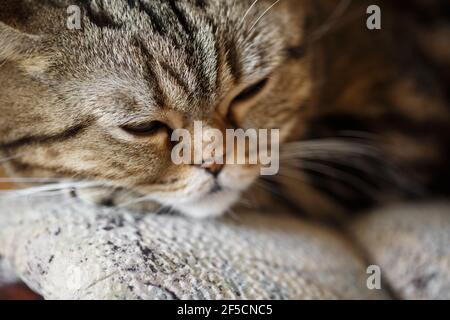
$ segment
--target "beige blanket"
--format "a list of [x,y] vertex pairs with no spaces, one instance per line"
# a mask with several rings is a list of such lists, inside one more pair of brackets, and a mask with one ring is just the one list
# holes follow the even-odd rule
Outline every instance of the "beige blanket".
[[[450,205],[442,204],[391,207],[371,214],[348,226],[349,232],[345,234],[304,221],[298,217],[276,214],[247,213],[238,217],[206,221],[197,221],[175,216],[149,214],[139,215],[120,210],[94,207],[65,196],[40,196],[26,199],[20,198],[0,199],[0,281],[7,282],[15,274],[47,299],[379,299],[402,298],[450,299]],[[372,288],[379,275],[381,279],[381,289]],[[373,272],[379,266],[381,273]]]

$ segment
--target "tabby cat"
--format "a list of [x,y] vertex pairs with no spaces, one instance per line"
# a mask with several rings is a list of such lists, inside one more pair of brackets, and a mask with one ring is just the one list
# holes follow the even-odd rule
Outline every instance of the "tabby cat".
[[[240,202],[254,202],[263,207],[274,203],[317,216],[341,216],[390,201],[449,197],[450,189],[449,151],[450,139],[448,17],[448,1],[420,1],[307,0],[0,0],[0,159],[14,181],[50,183],[25,190],[71,190],[72,194],[104,205],[131,206],[143,205],[145,209],[170,208],[196,218],[221,215]],[[280,130],[281,148],[281,170],[276,177],[260,177],[259,165],[175,165],[171,160],[171,131],[180,128],[191,130],[196,119],[213,128],[275,128]],[[382,9],[382,30],[370,30],[366,27],[367,7],[375,3]],[[81,11],[81,29],[67,28],[67,7],[77,5]]]

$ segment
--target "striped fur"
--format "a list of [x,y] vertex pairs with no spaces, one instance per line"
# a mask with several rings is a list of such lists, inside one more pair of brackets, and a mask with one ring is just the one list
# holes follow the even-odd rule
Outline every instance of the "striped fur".
[[[258,202],[269,199],[309,213],[327,215],[364,209],[388,201],[448,196],[450,189],[448,161],[450,147],[449,74],[450,62],[444,45],[448,18],[441,9],[449,8],[445,1],[413,1],[400,5],[384,1],[354,1],[336,16],[336,1],[284,0],[277,2],[266,0],[102,0],[88,1],[44,0],[0,0],[0,49],[0,79],[0,154],[4,157],[18,156],[4,164],[12,175],[66,177],[101,181],[111,192],[96,199],[99,203],[117,205],[139,197],[197,216],[220,214],[227,210],[250,185],[251,198],[270,191],[271,197],[264,196]],[[126,123],[151,120],[163,121],[167,128],[184,127],[192,130],[192,121],[201,120],[216,128],[281,128],[282,138],[282,167],[279,176],[256,181],[258,171],[255,166],[227,166],[217,178],[194,166],[175,166],[170,160],[170,130],[162,130],[149,139],[134,139],[119,129]],[[367,5],[377,3],[383,8],[383,30],[371,32],[364,27]],[[66,8],[74,3],[82,9],[82,30],[66,29]],[[268,87],[251,103],[234,103],[232,99],[256,83],[264,83]],[[217,181],[224,186],[217,193]],[[33,39],[25,45],[23,39]]]

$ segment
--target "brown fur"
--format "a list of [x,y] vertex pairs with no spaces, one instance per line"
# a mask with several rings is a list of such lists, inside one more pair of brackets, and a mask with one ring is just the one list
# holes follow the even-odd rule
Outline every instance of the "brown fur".
[[[193,215],[196,210],[203,211],[221,195],[204,195],[204,190],[216,182],[195,166],[175,166],[170,160],[169,132],[162,130],[147,140],[130,137],[120,130],[122,125],[135,121],[159,120],[172,128],[182,127],[190,129],[195,119],[223,127],[262,128],[281,128],[284,152],[296,155],[284,161],[279,177],[257,181],[255,189],[262,184],[276,197],[308,212],[327,214],[363,208],[386,201],[448,195],[450,178],[448,162],[450,116],[446,91],[446,72],[440,72],[436,65],[448,63],[445,54],[440,54],[440,38],[427,50],[422,49],[428,28],[421,28],[408,10],[404,12],[384,1],[378,1],[383,10],[383,30],[371,32],[365,28],[365,8],[374,1],[354,1],[339,17],[326,22],[336,11],[336,1],[281,1],[265,14],[265,10],[274,3],[267,0],[258,1],[243,20],[244,14],[254,1],[200,1],[188,0],[151,2],[115,0],[110,8],[99,5],[83,6],[83,30],[68,30],[65,26],[67,1],[31,1],[34,6],[24,5],[24,1],[1,0],[0,27],[0,82],[0,150],[4,157],[17,156],[5,164],[11,175],[64,177],[100,181],[111,191],[96,198],[98,202],[120,204],[123,198],[150,195],[151,200]],[[226,186],[229,205],[257,178],[258,166],[226,166],[223,173],[237,185]],[[270,77],[269,86],[251,104],[233,105],[233,97],[265,77]],[[320,154],[303,151],[302,144],[307,148],[324,148]]]

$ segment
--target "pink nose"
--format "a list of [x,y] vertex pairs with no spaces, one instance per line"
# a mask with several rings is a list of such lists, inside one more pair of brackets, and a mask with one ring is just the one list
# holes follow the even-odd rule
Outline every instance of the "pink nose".
[[220,173],[222,170],[224,166],[224,164],[219,164],[215,162],[205,162],[200,166],[210,172],[214,177],[217,177]]

